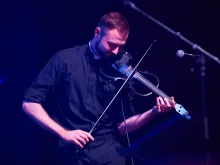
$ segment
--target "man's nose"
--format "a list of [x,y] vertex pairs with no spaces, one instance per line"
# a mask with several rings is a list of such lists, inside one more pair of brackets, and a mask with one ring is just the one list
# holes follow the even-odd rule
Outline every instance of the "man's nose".
[[116,48],[111,52],[116,55],[116,53],[117,55],[119,51],[119,47]]

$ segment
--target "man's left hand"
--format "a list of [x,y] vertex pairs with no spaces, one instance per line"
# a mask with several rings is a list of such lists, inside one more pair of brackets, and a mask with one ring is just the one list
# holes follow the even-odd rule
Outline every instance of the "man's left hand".
[[172,103],[169,102],[168,99],[164,98],[163,100],[162,97],[157,97],[156,99],[157,105],[153,107],[153,111],[155,111],[161,113],[167,112],[171,110],[175,107],[175,104],[174,97],[170,97],[170,98],[172,101]]

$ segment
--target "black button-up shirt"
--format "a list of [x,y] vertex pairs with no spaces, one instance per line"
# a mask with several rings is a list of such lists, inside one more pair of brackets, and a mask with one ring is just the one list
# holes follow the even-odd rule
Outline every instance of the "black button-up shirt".
[[[44,67],[28,89],[26,91],[24,95],[25,100],[28,100],[42,104],[45,102],[48,93],[52,93],[56,98],[53,103],[57,105],[58,108],[53,112],[53,117],[55,121],[68,130],[80,129],[89,132],[92,127],[111,100],[119,88],[115,82],[109,82],[100,75],[100,68],[102,65],[102,59],[93,59],[94,56],[89,48],[88,44],[77,46],[57,52],[48,62]],[[132,102],[132,98],[125,88],[120,96],[116,99],[112,105],[107,111],[95,128],[94,131],[96,135],[100,135],[108,133],[112,133],[117,130],[116,123],[123,121],[121,114],[120,97],[123,101],[124,109],[126,112],[127,116],[131,116],[133,111]]]

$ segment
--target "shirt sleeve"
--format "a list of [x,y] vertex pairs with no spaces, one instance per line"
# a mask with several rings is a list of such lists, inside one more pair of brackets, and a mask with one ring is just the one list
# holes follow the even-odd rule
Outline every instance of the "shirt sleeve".
[[44,102],[48,93],[49,92],[53,90],[58,83],[59,83],[62,72],[62,62],[60,58],[60,54],[58,53],[56,53],[53,57],[49,59],[49,60],[43,68],[39,73],[35,79],[25,92],[24,95],[24,99],[27,100],[35,102],[40,103]]

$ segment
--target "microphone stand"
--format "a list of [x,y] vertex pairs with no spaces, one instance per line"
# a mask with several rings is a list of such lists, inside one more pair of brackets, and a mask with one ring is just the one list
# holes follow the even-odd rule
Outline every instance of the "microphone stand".
[[206,59],[204,55],[201,55],[199,60],[200,70],[200,82],[201,98],[201,107],[203,114],[204,130],[204,137],[205,143],[204,145],[206,154],[205,157],[205,165],[211,165],[210,156],[210,149],[209,147],[210,143],[209,132],[208,119],[206,107],[206,96],[205,83],[205,79],[206,71],[205,73],[206,67]]
[[206,151],[205,164],[208,165],[210,164],[209,145],[209,139],[208,120],[206,106],[206,101],[205,82],[205,73],[206,65],[205,67],[206,61],[205,56],[213,60],[217,63],[220,64],[220,60],[215,56],[211,54],[202,48],[198,45],[189,40],[183,36],[182,36],[180,32],[176,32],[160,22],[148,14],[137,7],[136,6],[134,3],[128,0],[125,0],[123,4],[133,9],[141,14],[145,17],[149,19],[169,32],[183,41],[188,44],[192,47],[192,49],[200,51],[202,54],[200,58],[200,79],[201,85],[200,83],[201,93],[201,104],[203,113],[204,121],[204,129],[205,147]]

